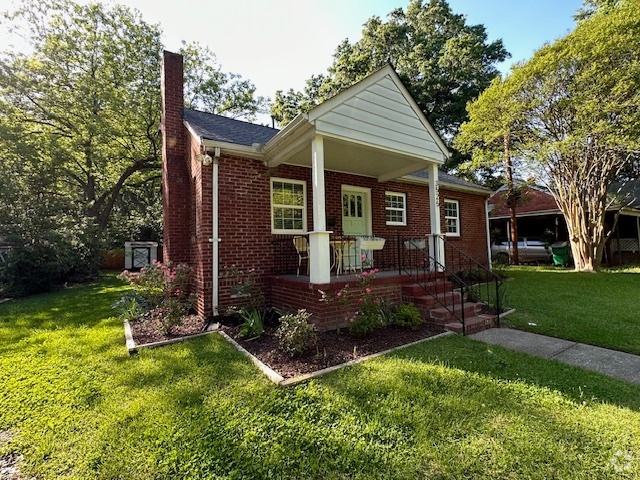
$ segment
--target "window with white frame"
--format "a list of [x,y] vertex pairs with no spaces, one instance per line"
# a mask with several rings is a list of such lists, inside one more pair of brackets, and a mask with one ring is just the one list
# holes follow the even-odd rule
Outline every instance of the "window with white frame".
[[444,199],[445,221],[445,234],[449,236],[460,236],[460,220],[459,201],[455,200]]
[[306,231],[306,182],[302,181],[278,178],[271,178],[271,195],[272,229],[272,233],[302,233]]
[[406,226],[407,222],[406,207],[406,194],[404,193],[391,192],[387,191],[386,194],[386,201],[385,205],[386,211],[386,224],[389,225]]

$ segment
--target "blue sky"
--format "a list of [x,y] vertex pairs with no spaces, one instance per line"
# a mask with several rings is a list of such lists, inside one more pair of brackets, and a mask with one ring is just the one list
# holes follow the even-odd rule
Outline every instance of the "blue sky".
[[[198,42],[209,47],[216,53],[224,71],[237,73],[250,80],[257,86],[258,94],[273,98],[276,90],[303,89],[305,80],[313,74],[325,72],[332,59],[332,54],[339,42],[345,38],[355,41],[359,38],[363,23],[374,14],[384,18],[394,8],[405,7],[409,0],[143,0],[119,0],[124,4],[139,9],[147,22],[160,24],[164,33],[164,42],[167,49],[178,50],[181,40]],[[574,27],[573,16],[583,0],[448,0],[454,12],[466,15],[469,23],[485,25],[490,39],[502,38],[507,49],[514,57],[499,68],[506,72],[512,62],[529,58],[535,50],[544,44],[564,35]],[[0,0],[0,12],[17,4],[16,0]],[[87,3],[91,0],[78,0]]]

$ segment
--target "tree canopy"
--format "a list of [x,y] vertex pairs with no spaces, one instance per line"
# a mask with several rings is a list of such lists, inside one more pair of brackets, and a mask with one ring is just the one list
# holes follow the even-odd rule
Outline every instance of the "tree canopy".
[[[144,21],[138,12],[123,6],[95,3],[80,5],[71,0],[23,0],[17,10],[3,13],[0,19],[4,30],[29,43],[19,51],[9,45],[0,54],[0,158],[3,174],[0,183],[0,240],[11,236],[14,244],[44,241],[53,251],[55,242],[66,237],[77,244],[102,242],[106,246],[121,245],[126,239],[156,239],[161,231],[160,138],[158,131],[160,116],[160,53],[162,49],[160,28]],[[188,105],[231,116],[253,117],[264,101],[255,97],[255,87],[237,75],[222,72],[211,51],[196,44],[186,44],[184,48],[186,70]]]
[[[376,16],[369,19],[364,25],[361,39],[351,44],[346,38],[335,50],[333,63],[326,74],[312,76],[308,81],[304,92],[277,92],[271,114],[283,125],[291,121],[298,112],[307,110],[355,83],[386,64],[392,64],[429,121],[447,142],[451,140],[467,117],[465,105],[480,94],[498,73],[496,64],[506,59],[509,55],[500,40],[488,42],[484,25],[468,25],[464,16],[453,13],[446,0],[412,0],[405,10],[399,8],[391,12],[386,22]],[[454,155],[453,163],[458,164],[459,158]]]
[[[594,271],[599,265],[607,235],[604,224],[608,188],[632,162],[640,148],[640,90],[637,83],[640,75],[640,2],[636,0],[619,1],[611,8],[600,8],[578,23],[574,31],[563,38],[538,50],[532,59],[515,69],[504,82],[494,84],[483,94],[501,104],[501,108],[491,107],[483,118],[473,116],[468,126],[463,127],[463,131],[485,146],[492,145],[489,140],[504,134],[506,125],[510,134],[515,132],[520,154],[540,168],[567,222],[576,269]],[[470,112],[482,107],[483,97],[469,107]],[[499,116],[506,106],[510,114],[505,117]],[[510,94],[502,95],[507,88]]]

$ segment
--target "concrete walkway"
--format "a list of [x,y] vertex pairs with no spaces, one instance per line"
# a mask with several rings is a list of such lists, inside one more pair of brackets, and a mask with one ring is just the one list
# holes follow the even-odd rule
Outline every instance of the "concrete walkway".
[[495,328],[469,335],[470,338],[509,349],[526,353],[543,358],[556,360],[568,364],[597,372],[633,383],[640,383],[640,356],[594,346],[588,345],[508,328]]

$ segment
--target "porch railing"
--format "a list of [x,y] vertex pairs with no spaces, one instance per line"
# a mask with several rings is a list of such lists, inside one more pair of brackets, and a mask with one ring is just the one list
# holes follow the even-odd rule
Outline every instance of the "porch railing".
[[496,316],[496,324],[500,326],[500,313],[503,307],[502,300],[503,293],[501,277],[492,272],[488,265],[482,264],[455,246],[447,242],[443,235],[431,235],[424,238],[405,239],[403,243],[410,246],[408,254],[403,258],[402,269],[405,273],[412,276],[418,285],[451,313],[462,325],[462,333],[466,334],[465,310],[464,305],[465,301],[479,302],[485,304]]
[[[332,266],[331,276],[344,275],[359,272],[364,267],[371,266],[381,271],[395,271],[402,275],[408,275],[462,324],[463,334],[466,333],[464,301],[473,301],[483,303],[496,313],[498,327],[503,300],[502,279],[489,269],[489,265],[480,263],[454,245],[446,241],[444,236],[407,237],[399,235],[385,237],[384,249],[376,250],[367,250],[364,262],[358,257],[360,252],[355,246],[363,240],[353,236],[330,235]],[[274,261],[272,270],[274,274],[296,274],[298,267],[298,256],[293,241],[294,235],[274,235],[272,239]],[[306,266],[303,262],[300,275],[306,274]],[[341,251],[341,265],[335,250]]]

